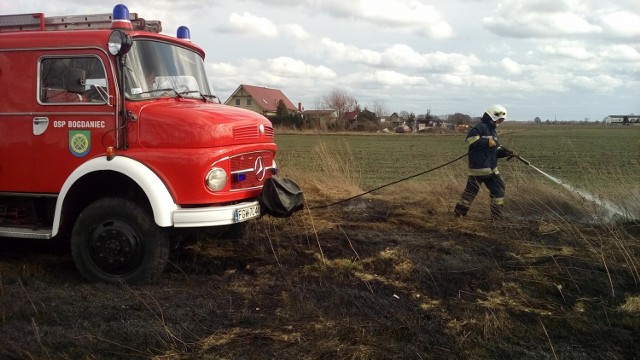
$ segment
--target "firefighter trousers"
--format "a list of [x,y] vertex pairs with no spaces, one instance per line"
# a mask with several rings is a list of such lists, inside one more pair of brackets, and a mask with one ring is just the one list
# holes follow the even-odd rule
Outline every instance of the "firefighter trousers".
[[484,184],[490,192],[490,208],[492,220],[493,219],[500,217],[502,213],[502,208],[504,204],[505,184],[502,178],[499,174],[491,174],[493,175],[477,176],[469,176],[467,182],[466,186],[454,210],[456,216],[466,216],[470,206],[479,192],[481,184]]

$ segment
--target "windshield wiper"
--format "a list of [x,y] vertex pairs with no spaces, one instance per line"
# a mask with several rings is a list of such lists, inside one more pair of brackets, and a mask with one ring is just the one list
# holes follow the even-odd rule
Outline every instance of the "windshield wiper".
[[218,103],[220,103],[220,102],[219,98],[215,95],[211,94],[206,94],[206,95],[201,93],[200,95],[204,98],[208,99],[206,100],[212,101],[214,99],[218,99]]
[[177,97],[182,98],[184,97],[180,94],[184,94],[184,91],[183,93],[179,93],[179,92],[172,88],[163,88],[159,89],[155,89],[138,93],[134,95],[139,95],[152,93],[159,92],[173,92]]
[[179,94],[183,94],[198,93],[199,96],[204,100],[208,102],[211,101],[212,103],[212,99],[216,99],[217,97],[218,96],[207,94],[203,94],[199,91],[197,90],[193,90],[191,91],[184,91],[179,93]]

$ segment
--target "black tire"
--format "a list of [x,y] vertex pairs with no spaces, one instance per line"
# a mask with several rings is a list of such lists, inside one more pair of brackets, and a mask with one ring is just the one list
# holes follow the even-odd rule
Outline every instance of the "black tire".
[[152,282],[160,276],[168,260],[169,248],[169,240],[165,231],[156,225],[150,213],[132,201],[121,198],[104,198],[96,201],[83,210],[75,222],[71,236],[71,247],[73,259],[80,273],[88,280],[117,284],[121,283],[136,284]]

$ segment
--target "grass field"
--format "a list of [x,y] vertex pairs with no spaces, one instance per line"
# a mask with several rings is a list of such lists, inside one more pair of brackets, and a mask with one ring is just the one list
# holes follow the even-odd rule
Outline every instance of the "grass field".
[[[573,184],[588,188],[627,181],[631,184],[640,184],[640,127],[588,126],[581,125],[563,126],[514,124],[501,127],[499,133],[501,145],[517,152],[537,167]],[[356,172],[361,174],[363,187],[372,187],[434,167],[466,153],[468,147],[464,144],[465,132],[435,135],[425,134],[332,135],[296,134],[279,134],[276,139],[279,149],[278,157],[282,168],[286,169],[290,167],[307,171],[316,171],[318,164],[315,158],[317,154],[314,150],[320,143],[337,152],[347,149],[351,152]],[[523,166],[519,163],[504,163],[500,165],[506,169]],[[441,172],[428,176],[432,180],[443,180]],[[464,168],[464,161],[452,167]]]
[[[517,152],[534,166],[576,189],[583,190],[597,198],[602,198],[628,208],[630,200],[640,201],[640,127],[592,125],[555,125],[509,124],[498,129],[501,145]],[[341,175],[339,170],[321,168],[334,161],[344,175],[364,191],[426,171],[455,159],[468,151],[464,141],[467,133],[449,133],[445,134],[362,134],[324,135],[312,134],[282,134],[277,136],[279,164],[285,171],[295,170],[297,176],[309,176],[324,179]],[[502,159],[498,165],[509,189],[509,197],[529,197],[530,193],[518,194],[518,190],[528,192],[532,187],[552,191],[567,192],[567,190],[549,180],[529,166],[513,159],[508,162]],[[466,175],[466,157],[448,166],[410,180],[426,191],[434,187],[455,184],[462,189]],[[328,161],[320,157],[330,157]]]
[[[295,179],[304,190],[308,207],[288,218],[263,217],[248,224],[246,235],[240,239],[220,238],[204,230],[182,239],[171,254],[170,263],[158,283],[135,287],[86,283],[74,267],[67,242],[0,239],[0,359],[226,359],[336,359],[343,360],[417,359],[637,359],[640,352],[640,221],[612,221],[592,204],[515,160],[500,163],[508,185],[504,219],[489,222],[487,190],[483,189],[466,218],[454,218],[451,211],[465,182],[465,158],[441,169],[329,207],[322,206],[440,165],[466,153],[463,135],[277,134],[281,175]],[[543,170],[595,195],[638,210],[639,128],[534,126],[511,125],[501,128],[501,141]]]

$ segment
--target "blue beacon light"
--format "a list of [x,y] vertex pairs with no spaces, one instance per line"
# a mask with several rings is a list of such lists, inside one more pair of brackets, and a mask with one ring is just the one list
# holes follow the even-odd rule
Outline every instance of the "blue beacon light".
[[113,8],[112,19],[112,29],[132,29],[132,25],[130,21],[129,11],[125,4],[118,4]]
[[190,31],[188,27],[184,26],[180,26],[177,30],[177,38],[180,39],[188,41],[191,41],[190,36]]

